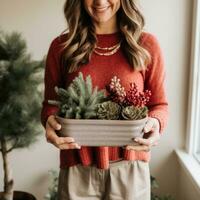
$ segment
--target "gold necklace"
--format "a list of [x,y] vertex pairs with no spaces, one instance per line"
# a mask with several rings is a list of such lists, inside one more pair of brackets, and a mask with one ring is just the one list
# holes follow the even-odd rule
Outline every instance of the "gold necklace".
[[[96,46],[94,50],[95,53],[101,56],[108,56],[112,55],[117,52],[121,45],[121,42],[117,43],[116,45],[109,47],[102,47]],[[97,49],[106,51],[110,51],[108,52],[103,53],[96,50]]]

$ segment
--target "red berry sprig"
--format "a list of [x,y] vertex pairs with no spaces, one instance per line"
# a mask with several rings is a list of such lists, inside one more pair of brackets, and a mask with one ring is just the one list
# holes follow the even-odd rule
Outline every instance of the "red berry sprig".
[[144,107],[150,99],[151,93],[151,91],[147,90],[146,90],[143,92],[138,92],[138,88],[136,84],[134,83],[130,83],[130,88],[128,92],[126,94],[125,102],[123,102],[127,105],[131,105],[139,107]]
[[106,88],[109,93],[109,97],[111,100],[112,101],[120,104],[126,106],[131,106],[131,105],[139,107],[144,107],[150,99],[151,93],[151,91],[150,90],[146,90],[143,92],[139,92],[138,89],[137,85],[134,83],[130,83],[130,89],[126,92],[124,88],[121,84],[120,81],[120,79],[115,76],[111,79],[111,81],[110,83]]
[[115,76],[111,79],[111,81],[109,85],[108,85],[106,89],[107,89],[107,90],[110,94],[110,96],[109,96],[111,100],[117,103],[123,103],[125,99],[126,95],[126,93],[124,87],[123,88],[120,82],[120,79]]

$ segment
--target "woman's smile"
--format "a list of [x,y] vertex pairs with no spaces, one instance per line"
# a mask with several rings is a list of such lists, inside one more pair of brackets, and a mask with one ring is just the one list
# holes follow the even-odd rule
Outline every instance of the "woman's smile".
[[93,7],[94,12],[97,13],[104,13],[111,7],[109,6],[105,6],[103,7]]

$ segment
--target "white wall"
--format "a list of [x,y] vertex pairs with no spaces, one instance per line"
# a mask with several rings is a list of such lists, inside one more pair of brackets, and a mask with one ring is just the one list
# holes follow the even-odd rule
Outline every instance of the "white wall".
[[179,199],[182,200],[199,200],[200,196],[200,192],[199,190],[192,180],[189,174],[182,168],[180,171],[180,176],[179,193]]
[[[0,0],[0,27],[4,30],[9,32],[15,30],[23,33],[23,35],[27,41],[28,51],[32,53],[34,59],[41,59],[47,52],[51,40],[59,34],[65,27],[64,17],[62,12],[64,0],[60,1],[52,0]],[[39,137],[39,141],[28,149],[14,150],[9,156],[11,164],[13,167],[13,174],[15,181],[15,190],[19,190],[31,192],[36,196],[38,200],[42,200],[47,191],[49,181],[48,178],[48,170],[53,169],[58,169],[59,159],[59,154],[57,149],[53,146],[46,142],[44,135],[44,131],[41,127],[41,136]],[[0,158],[0,192],[3,188],[3,184],[2,161]]]
[[[157,35],[164,53],[165,59],[165,64],[167,75],[166,86],[170,109],[170,119],[167,127],[158,147],[152,149],[151,172],[159,182],[160,188],[158,192],[162,194],[169,193],[177,197],[180,171],[178,163],[172,149],[184,147],[185,137],[185,131],[187,104],[188,75],[189,71],[190,45],[191,17],[192,1],[184,0],[141,0],[140,4],[146,18],[146,30],[151,32]],[[17,30],[22,32],[28,43],[28,49],[32,54],[34,58],[39,59],[46,53],[52,39],[57,35],[65,28],[65,24],[62,9],[64,0],[59,1],[41,0],[0,0],[0,27],[7,31]],[[38,142],[29,150],[22,150],[13,152],[9,157],[14,168],[15,186],[15,190],[22,190],[32,192],[38,199],[42,199],[47,190],[48,179],[47,178],[47,170],[52,169],[58,169],[58,151],[52,146],[45,142],[44,134],[43,133]],[[2,163],[0,160],[0,180],[2,180]],[[0,182],[0,190],[2,190],[2,182]]]
[[140,4],[144,11],[146,18],[147,26],[147,30],[154,33],[158,36],[161,46],[164,52],[165,60],[165,65],[167,73],[167,81],[166,81],[168,100],[169,98],[170,117],[167,128],[160,142],[160,146],[154,149],[153,152],[151,164],[151,171],[153,175],[155,175],[158,180],[160,185],[160,189],[159,193],[165,194],[168,193],[172,194],[178,198],[178,186],[181,180],[180,168],[173,150],[174,149],[183,147],[185,142],[186,128],[187,104],[188,88],[190,61],[191,32],[192,8],[193,1],[183,0],[154,0],[148,1],[142,0]]
[[178,196],[180,200],[199,200],[200,196],[200,192],[198,187],[197,189],[197,186],[191,178],[191,176],[187,173],[186,172],[183,168],[181,168],[180,173],[179,190],[179,192]]
[[28,43],[28,50],[33,53],[34,58],[38,59],[46,53],[49,44],[53,37],[57,36],[60,32],[64,30],[65,26],[63,11],[63,6],[64,0],[58,0],[60,1],[52,0],[33,0],[35,1],[29,0],[0,0],[0,27],[4,30],[10,31],[15,30],[22,32],[24,36]]

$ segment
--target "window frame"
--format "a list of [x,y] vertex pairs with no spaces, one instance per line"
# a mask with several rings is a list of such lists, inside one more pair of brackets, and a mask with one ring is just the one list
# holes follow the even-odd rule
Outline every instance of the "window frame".
[[198,148],[197,144],[198,130],[200,128],[200,124],[198,128],[198,118],[200,121],[200,113],[198,116],[196,110],[200,111],[200,0],[193,0],[193,16],[192,39],[191,51],[190,70],[189,83],[188,100],[188,110],[187,114],[186,135],[186,143],[184,149],[176,149],[175,151],[179,161],[186,174],[191,182],[200,196],[200,156],[195,155],[199,147],[200,151],[200,143]]
[[[197,150],[200,150],[200,148],[198,149],[199,144],[197,144],[198,137],[198,131],[200,127],[198,124],[198,120],[200,120],[200,89],[200,0],[194,0],[193,11],[193,20],[192,37],[191,56],[190,69],[189,86],[188,101],[187,124],[186,131],[187,135],[186,140],[186,145],[185,149],[188,154],[195,157],[198,161],[200,165],[200,157],[196,155]],[[195,112],[198,110],[199,112]]]

